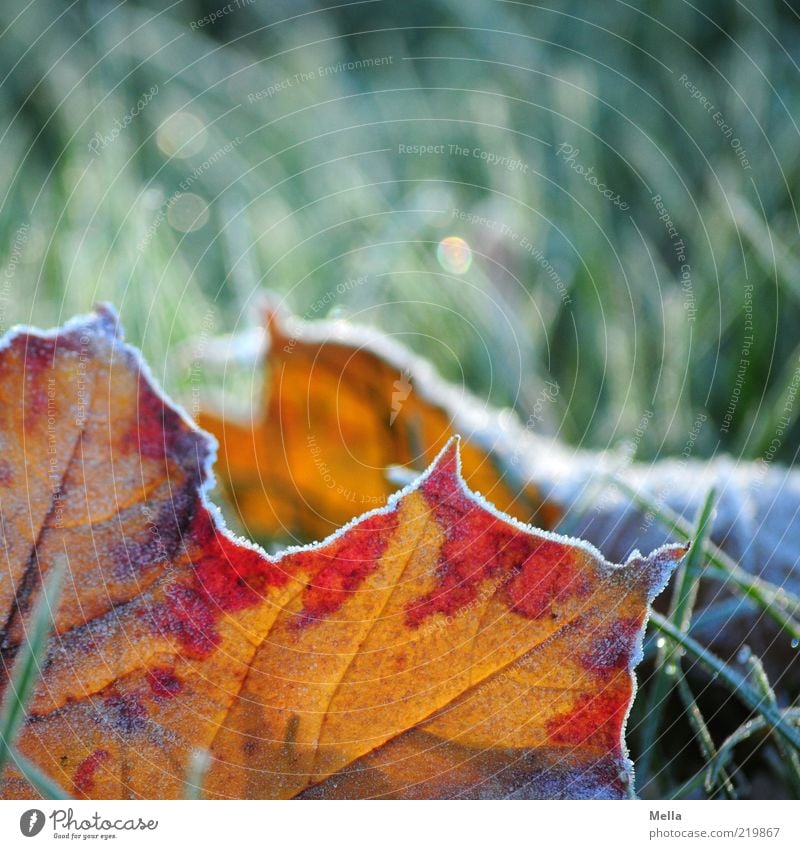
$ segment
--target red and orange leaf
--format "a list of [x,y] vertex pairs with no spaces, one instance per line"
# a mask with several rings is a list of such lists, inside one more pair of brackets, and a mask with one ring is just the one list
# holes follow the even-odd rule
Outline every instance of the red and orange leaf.
[[[156,390],[134,351],[120,340],[114,315],[105,309],[56,333],[17,332],[0,349],[1,436],[5,463],[0,489],[4,550],[2,656],[6,672],[25,636],[26,616],[50,567],[66,558],[70,579],[57,613],[44,671],[18,745],[21,751],[77,797],[180,797],[191,753],[203,748],[213,755],[204,790],[205,796],[243,798],[418,796],[626,797],[632,782],[623,736],[648,605],[684,551],[674,546],[614,567],[586,544],[533,529],[505,516],[468,490],[460,474],[458,442],[451,439],[425,474],[380,509],[367,513],[323,542],[271,557],[229,534],[206,501],[210,441]],[[35,791],[10,767],[0,782],[0,797],[30,797]]]
[[536,487],[520,478],[516,470],[513,435],[503,433],[495,412],[438,378],[429,365],[379,333],[335,321],[303,322],[273,306],[266,311],[267,347],[264,407],[249,419],[237,418],[219,409],[202,409],[198,423],[217,437],[221,447],[218,475],[245,529],[258,538],[292,537],[301,541],[320,539],[365,510],[383,505],[395,488],[385,473],[392,464],[422,469],[428,466],[456,432],[463,436],[462,459],[467,483],[501,509],[519,519],[551,527],[559,512],[543,502]]

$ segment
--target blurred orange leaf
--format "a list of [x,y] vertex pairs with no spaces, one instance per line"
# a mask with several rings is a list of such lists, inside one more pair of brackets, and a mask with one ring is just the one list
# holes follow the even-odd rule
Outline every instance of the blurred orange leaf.
[[386,473],[393,464],[421,470],[428,466],[455,433],[462,435],[462,460],[466,482],[498,507],[518,519],[552,527],[559,512],[552,505],[544,504],[536,487],[517,474],[512,435],[503,433],[504,420],[493,410],[440,379],[430,365],[377,332],[336,321],[303,322],[271,305],[266,311],[267,348],[263,408],[255,410],[249,419],[209,407],[199,412],[199,425],[216,436],[222,449],[217,472],[246,532],[260,539],[290,537],[302,542],[323,537],[365,510],[380,506],[396,488]]

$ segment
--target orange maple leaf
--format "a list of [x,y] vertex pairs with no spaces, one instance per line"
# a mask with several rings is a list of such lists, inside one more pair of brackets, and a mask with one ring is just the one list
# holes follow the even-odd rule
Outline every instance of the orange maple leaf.
[[[320,543],[271,557],[227,532],[203,495],[209,479],[210,440],[156,390],[134,350],[120,340],[114,315],[106,308],[55,333],[16,332],[0,348],[0,432],[4,447],[0,479],[0,514],[7,567],[2,577],[2,654],[6,671],[26,636],[27,615],[50,568],[66,559],[70,579],[57,611],[43,674],[17,747],[75,795],[99,798],[180,797],[190,754],[202,748],[213,756],[203,792],[209,797],[248,798],[410,796],[626,797],[632,778],[623,737],[648,605],[686,549],[672,546],[614,567],[587,544],[523,526],[468,490],[459,470],[458,442],[451,439],[417,482]],[[3,798],[34,795],[22,775],[10,767],[0,783]]]

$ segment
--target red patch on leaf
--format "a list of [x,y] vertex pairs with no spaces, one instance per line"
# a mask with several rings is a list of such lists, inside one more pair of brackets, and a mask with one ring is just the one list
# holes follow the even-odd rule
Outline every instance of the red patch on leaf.
[[202,479],[209,452],[208,442],[204,435],[187,427],[181,415],[156,392],[142,373],[134,355],[129,353],[130,368],[138,370],[138,393],[136,427],[135,433],[130,435],[128,443],[145,458],[169,460],[194,473],[194,478],[198,481]]
[[521,571],[510,580],[506,586],[505,591],[508,602],[512,610],[528,618],[539,618],[552,612],[553,604],[575,596],[585,596],[589,590],[585,576],[579,571],[573,555],[560,543],[544,541],[525,559]]
[[415,628],[427,617],[436,613],[453,616],[477,599],[482,583],[494,581],[509,607],[517,613],[528,618],[538,618],[551,612],[552,603],[587,592],[587,582],[578,570],[578,565],[565,545],[538,537],[491,514],[467,494],[461,486],[456,463],[456,450],[454,445],[422,485],[421,491],[430,503],[436,521],[446,534],[436,568],[438,586],[426,596],[410,605],[406,613],[407,624]]
[[579,746],[590,742],[600,748],[616,752],[621,749],[621,736],[629,694],[607,691],[582,695],[574,708],[566,713],[555,716],[547,722],[546,729],[550,739],[554,744]]
[[194,586],[197,592],[205,596],[211,606],[230,613],[246,609],[260,602],[269,588],[283,586],[288,579],[287,571],[278,563],[267,560],[259,551],[245,547],[229,538],[216,526],[210,513],[202,504],[198,503],[194,518],[189,532],[198,549],[203,551],[203,557],[194,564]]
[[148,682],[151,690],[155,696],[163,698],[172,698],[180,694],[183,688],[183,682],[175,675],[174,668],[170,667],[159,667],[150,670],[147,676]]
[[216,628],[216,615],[205,597],[189,586],[174,585],[166,590],[166,599],[147,612],[148,617],[154,630],[161,635],[170,635],[176,638],[187,655],[197,659],[208,657],[219,642],[220,638]]
[[[299,555],[291,555],[285,559],[291,561],[293,556],[302,558],[302,568],[313,576],[303,593],[303,608],[297,624],[303,626],[330,614],[339,609],[377,567],[392,533],[397,529],[397,511],[378,513],[356,525],[347,533],[322,549],[306,551]],[[286,566],[293,568],[291,562]]]
[[166,598],[147,611],[146,615],[154,629],[161,634],[174,636],[189,656],[200,659],[209,656],[220,641],[215,624],[221,615],[244,610],[260,603],[270,587],[284,586],[289,576],[280,564],[266,559],[261,553],[230,540],[216,525],[208,510],[198,497],[186,538],[192,541],[192,550],[201,551],[203,555],[195,562],[187,582],[169,587],[165,592]]
[[91,792],[94,788],[94,780],[96,771],[102,764],[110,759],[109,753],[103,749],[98,749],[82,761],[75,770],[72,781],[75,788],[78,792],[85,793]]

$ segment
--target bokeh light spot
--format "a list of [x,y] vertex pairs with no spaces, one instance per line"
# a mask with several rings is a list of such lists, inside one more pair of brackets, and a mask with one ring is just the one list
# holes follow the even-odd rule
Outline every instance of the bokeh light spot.
[[203,227],[209,220],[209,206],[202,197],[192,193],[184,193],[176,196],[170,204],[167,215],[168,221],[173,228],[181,232],[187,233],[196,231]]
[[158,129],[156,138],[158,147],[165,155],[182,159],[187,158],[201,151],[205,145],[207,137],[207,132],[202,121],[191,112],[178,112],[166,119]]
[[469,245],[464,239],[454,236],[449,236],[441,241],[437,247],[437,258],[444,271],[455,274],[465,274],[469,269],[472,262],[472,251]]

